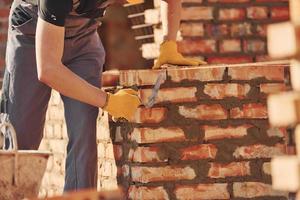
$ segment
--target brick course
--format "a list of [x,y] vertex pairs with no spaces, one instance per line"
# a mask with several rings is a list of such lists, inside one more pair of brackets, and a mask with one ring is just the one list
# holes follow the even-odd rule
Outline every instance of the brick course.
[[[158,94],[158,100],[152,109],[144,111],[148,114],[143,115],[143,123],[136,122],[126,123],[118,123],[110,122],[113,141],[123,153],[121,157],[118,155],[117,165],[122,169],[118,175],[118,183],[127,189],[129,199],[138,199],[143,195],[143,199],[153,199],[150,197],[158,195],[162,199],[268,199],[286,199],[286,193],[272,191],[269,163],[273,156],[286,154],[286,129],[269,127],[266,105],[267,94],[279,92],[288,88],[285,84],[285,69],[289,63],[256,63],[258,64],[222,65],[217,66],[182,68],[172,68],[155,72],[156,73],[167,73],[167,78]],[[136,86],[140,91],[149,90],[150,84],[144,85],[143,75],[147,81],[146,70],[141,71],[120,71],[123,80],[130,80],[132,85],[125,81],[121,82],[125,86]],[[173,91],[164,97],[169,99],[164,101],[160,98],[165,91]],[[188,92],[177,92],[183,88],[189,88]],[[187,101],[185,94],[189,94],[192,98]],[[138,76],[139,82],[132,82]],[[155,73],[149,69],[149,74]],[[153,120],[154,114],[158,117]]]
[[[182,1],[183,4],[181,29],[181,39],[178,43],[180,52],[188,56],[205,58],[209,63],[244,63],[256,61],[269,60],[266,44],[267,39],[266,32],[266,28],[268,24],[285,21],[289,20],[289,15],[288,0],[199,0]],[[146,13],[146,18],[160,18],[153,11]],[[161,29],[160,22],[157,21],[152,23],[155,25],[154,32]],[[158,46],[162,40],[154,39],[153,46]],[[149,58],[155,58],[159,52],[155,52]],[[156,8],[150,10],[159,10],[159,2]],[[146,42],[145,46],[149,45]]]

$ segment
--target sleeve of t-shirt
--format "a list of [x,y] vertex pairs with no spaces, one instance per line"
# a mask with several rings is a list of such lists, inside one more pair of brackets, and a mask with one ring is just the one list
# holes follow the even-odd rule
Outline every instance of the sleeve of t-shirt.
[[71,11],[73,6],[73,0],[39,0],[39,17],[46,21],[47,22],[57,26],[62,26],[62,28],[65,24],[65,20],[67,16]]

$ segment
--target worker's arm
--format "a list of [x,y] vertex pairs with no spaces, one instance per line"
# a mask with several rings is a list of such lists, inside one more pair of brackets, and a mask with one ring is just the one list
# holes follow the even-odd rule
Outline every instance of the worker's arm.
[[164,41],[169,40],[176,41],[177,34],[179,29],[181,16],[181,11],[182,7],[181,0],[162,0],[161,3],[161,17],[163,28]]
[[123,117],[129,119],[132,117],[140,103],[137,93],[131,90],[127,90],[114,94],[107,94],[99,88],[95,87],[84,80],[71,71],[65,66],[62,64],[62,60],[64,45],[64,40],[65,28],[51,24],[39,18],[37,23],[36,40],[36,53],[38,77],[40,81],[41,81],[48,85],[62,94],[69,97],[97,107],[103,107],[113,116],[117,118]]
[[39,80],[43,82],[64,95],[98,107],[104,107],[106,100],[106,93],[88,83],[75,74],[62,64],[61,60],[62,58],[64,46],[64,40],[65,28],[53,25],[41,19],[38,20],[36,35],[36,52],[38,75]]
[[161,16],[163,28],[164,41],[160,47],[160,54],[153,68],[156,69],[160,68],[163,64],[184,65],[194,65],[207,64],[204,61],[196,59],[191,59],[185,58],[179,53],[177,48],[176,39],[180,24],[182,4],[181,5],[181,0],[161,0]]

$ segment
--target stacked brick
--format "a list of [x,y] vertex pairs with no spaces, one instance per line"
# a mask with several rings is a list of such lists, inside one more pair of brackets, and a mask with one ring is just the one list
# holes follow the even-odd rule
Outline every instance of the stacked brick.
[[[52,155],[49,159],[47,169],[40,190],[40,196],[42,197],[62,194],[64,185],[66,150],[68,140],[66,126],[64,116],[63,102],[61,100],[60,96],[57,92],[53,91],[48,108],[43,140],[39,150],[51,151]],[[98,158],[98,189],[115,189],[117,186],[116,177],[117,171],[113,151],[113,146],[110,137],[107,114],[102,115],[100,114],[97,127]]]
[[[186,55],[194,57],[201,57],[205,59],[210,63],[243,63],[268,60],[266,40],[266,29],[267,25],[276,22],[289,20],[288,0],[182,0],[183,4],[181,30],[181,40],[178,44],[181,52]],[[155,58],[158,53],[158,49],[159,45],[162,40],[162,30],[160,22],[159,9],[159,1],[156,2],[156,9],[146,10],[145,15],[145,24],[154,24],[155,43],[143,44],[143,53],[146,58]]]
[[120,86],[138,88],[142,102],[147,102],[156,79],[160,73],[167,73],[167,78],[159,92],[156,104],[151,108],[141,107],[132,122],[110,122],[111,135],[114,145],[115,156],[118,168],[118,182],[128,193],[128,199],[242,199],[287,199],[286,194],[271,189],[270,160],[272,156],[286,154],[286,129],[270,128],[267,117],[266,100],[267,94],[285,90],[285,65],[250,64],[245,66],[211,66],[203,68],[189,68],[161,70],[162,71],[141,70],[122,71],[120,75]]

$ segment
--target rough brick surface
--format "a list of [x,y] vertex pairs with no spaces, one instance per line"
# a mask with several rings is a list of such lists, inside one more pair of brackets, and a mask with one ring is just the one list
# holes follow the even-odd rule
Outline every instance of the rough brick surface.
[[181,141],[185,139],[184,131],[180,128],[174,127],[171,127],[167,128],[135,128],[131,134],[130,137],[131,140],[136,142],[139,143],[151,143],[168,142]]
[[213,104],[215,105],[199,105],[193,108],[193,107],[180,106],[179,109],[179,114],[187,118],[190,118],[202,120],[215,120],[226,119],[227,117],[227,112],[222,106],[218,104]]
[[[197,89],[194,87],[181,87],[177,88],[171,88],[161,89],[158,93],[156,100],[156,103],[169,102],[195,102],[197,101],[196,96]],[[140,96],[141,100],[145,105],[149,100],[149,98],[152,94],[152,89],[144,89],[140,91]]]
[[152,199],[155,200],[167,200],[169,199],[168,195],[166,191],[163,187],[136,187],[134,186],[129,189],[129,193],[128,197],[133,200],[139,200],[143,199],[148,200]]
[[276,155],[283,155],[285,152],[285,146],[282,144],[278,144],[275,146],[267,146],[259,144],[255,144],[257,145],[254,145],[238,147],[235,151],[233,155],[234,157],[239,158],[251,159],[260,158],[271,158]]
[[204,159],[215,158],[216,156],[217,150],[216,146],[215,146],[211,144],[205,145],[207,144],[201,144],[203,145],[198,145],[184,148],[180,150],[181,154],[181,159],[184,160],[193,160]]
[[230,196],[228,191],[227,190],[227,184],[198,184],[200,185],[187,186],[181,185],[177,185],[175,191],[176,197],[181,200],[188,199],[196,199],[200,197],[205,200],[214,199],[229,199]]
[[246,176],[251,174],[250,170],[250,166],[249,162],[242,162],[238,163],[234,163],[226,164],[214,163],[210,164],[210,168],[208,174],[209,177],[214,178],[221,178],[239,176]]
[[204,138],[204,140],[208,141],[209,140],[217,140],[229,138],[241,138],[247,135],[248,134],[247,130],[253,126],[250,125],[244,125],[240,126],[234,126],[236,127],[231,126],[224,128],[223,128],[216,126],[205,126],[203,127],[205,135]]
[[190,180],[195,179],[196,175],[193,168],[186,166],[188,167],[178,167],[168,166],[166,167],[132,167],[132,180],[135,182],[139,182],[144,183],[160,181],[185,180]]
[[274,191],[272,188],[272,186],[268,184],[256,182],[246,182],[242,183],[235,183],[233,184],[233,188],[234,196],[237,197],[246,198],[250,198],[272,196],[279,196],[283,197],[287,195],[286,193]]
[[248,84],[206,84],[204,89],[204,93],[210,96],[211,98],[216,99],[223,99],[227,97],[231,97],[244,98],[246,97],[251,88]]
[[[287,131],[283,128],[271,128],[268,122],[268,115],[266,107],[267,95],[288,89],[290,87],[284,84],[286,63],[267,64],[216,65],[185,68],[170,67],[165,72],[168,78],[161,87],[156,104],[150,110],[142,107],[138,110],[135,123],[111,123],[112,129],[111,134],[118,148],[116,157],[120,159],[116,162],[119,167],[118,181],[133,199],[157,199],[188,199],[192,200],[207,199],[251,199],[255,200],[268,199],[286,199],[285,194],[274,191],[270,186],[270,170],[269,161],[274,156],[286,154]],[[146,90],[152,91],[149,86],[141,85],[137,87],[144,96]],[[208,3],[229,3],[230,0],[215,1],[211,0]]]
[[231,109],[230,113],[230,117],[235,119],[240,118],[250,118],[265,119],[268,117],[267,113],[267,109],[266,105],[262,104],[253,103],[251,104],[244,104],[241,109],[240,107],[239,107]]

